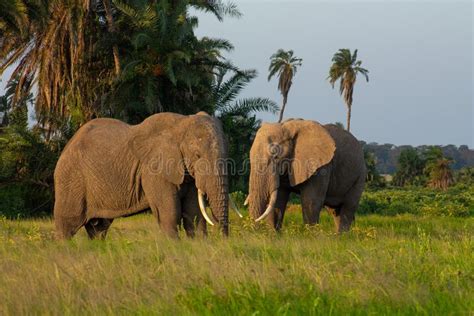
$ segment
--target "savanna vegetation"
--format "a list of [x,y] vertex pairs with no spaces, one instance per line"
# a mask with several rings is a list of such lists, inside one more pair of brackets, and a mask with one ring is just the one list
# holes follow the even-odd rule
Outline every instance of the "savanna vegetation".
[[[320,225],[309,227],[303,226],[298,197],[292,197],[283,231],[277,235],[264,225],[256,225],[248,219],[231,218],[231,237],[224,239],[212,230],[208,238],[169,240],[162,235],[152,217],[147,214],[116,220],[106,241],[88,241],[84,230],[70,242],[54,241],[51,212],[54,201],[53,171],[60,153],[78,128],[93,118],[110,116],[134,125],[154,113],[169,111],[185,114],[205,111],[221,119],[229,144],[229,154],[240,173],[231,175],[230,184],[233,198],[245,214],[243,203],[248,190],[248,157],[253,138],[261,123],[255,114],[262,112],[278,113],[281,122],[297,70],[304,65],[292,50],[279,50],[270,57],[268,81],[277,76],[282,105],[264,97],[240,98],[240,92],[259,75],[252,69],[241,69],[224,56],[235,48],[227,39],[196,37],[197,11],[212,15],[220,21],[242,15],[235,3],[216,0],[1,0],[0,5],[0,75],[8,84],[4,95],[0,97],[0,314],[239,314],[243,315],[332,314],[471,314],[474,310],[474,246],[472,234],[474,230],[474,155],[468,147],[438,146],[402,147],[364,143],[368,186],[361,201],[355,226],[350,233],[336,237],[330,216],[324,214]],[[346,127],[350,129],[353,91],[358,73],[368,81],[368,70],[362,67],[356,50],[341,49],[334,55],[327,79],[333,87],[339,82],[339,91],[348,109]],[[14,69],[10,79],[3,76],[7,69]]]
[[106,241],[90,241],[83,230],[70,242],[53,241],[52,224],[50,219],[20,221],[0,220],[0,313],[4,315],[15,314],[93,314],[264,315],[313,315],[328,314],[337,315],[396,314],[459,315],[468,314],[474,309],[473,246],[472,232],[474,228],[473,218],[422,217],[413,215],[385,216],[375,215],[359,216],[350,233],[338,237],[334,235],[332,219],[323,212],[321,224],[315,227],[303,227],[300,211],[289,211],[282,233],[278,235],[245,219],[231,218],[231,237],[226,241],[213,231],[207,239],[184,239],[177,241],[163,238],[151,215],[141,215],[115,221]]

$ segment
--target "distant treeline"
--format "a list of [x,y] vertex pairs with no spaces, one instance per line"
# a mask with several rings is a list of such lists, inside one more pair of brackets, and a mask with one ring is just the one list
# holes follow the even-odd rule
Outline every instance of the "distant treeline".
[[[425,145],[418,146],[416,147],[408,145],[397,146],[392,144],[367,143],[362,141],[365,150],[374,154],[376,158],[376,169],[382,174],[392,174],[396,172],[399,157],[402,150],[412,148],[421,153],[425,152],[431,146]],[[448,145],[446,146],[435,146],[441,149],[445,157],[451,158],[453,161],[451,165],[452,169],[457,170],[466,167],[474,167],[474,150],[469,149],[467,145],[462,145],[458,147],[454,145]]]

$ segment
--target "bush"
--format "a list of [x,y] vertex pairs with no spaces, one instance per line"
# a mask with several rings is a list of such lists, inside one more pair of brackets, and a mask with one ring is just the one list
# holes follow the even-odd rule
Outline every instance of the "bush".
[[359,214],[367,214],[394,215],[407,213],[416,215],[437,216],[465,217],[474,215],[474,186],[458,185],[445,192],[432,189],[411,187],[411,188],[386,189],[382,190],[364,192],[358,211]]
[[50,214],[53,207],[53,195],[52,191],[46,188],[40,188],[37,186],[24,183],[15,183],[11,184],[0,186],[0,216],[2,215],[10,219],[33,217],[42,217]]
[[[357,214],[376,214],[380,215],[393,216],[401,214],[410,214],[422,216],[434,216],[463,217],[474,216],[474,185],[459,184],[444,191],[433,189],[417,187],[393,188],[374,190],[368,189],[364,192],[360,202]],[[286,212],[300,212],[301,210],[299,195],[291,194]],[[238,207],[242,208],[245,198],[245,194],[239,191],[231,194]]]
[[10,218],[41,216],[51,212],[53,204],[53,174],[55,166],[60,150],[62,144],[58,141],[45,141],[41,134],[37,131],[28,129],[24,126],[18,126],[14,125],[0,130],[0,214]]
[[244,192],[240,191],[237,191],[230,194],[232,199],[233,200],[235,204],[239,209],[244,208],[244,203],[246,198],[246,194]]

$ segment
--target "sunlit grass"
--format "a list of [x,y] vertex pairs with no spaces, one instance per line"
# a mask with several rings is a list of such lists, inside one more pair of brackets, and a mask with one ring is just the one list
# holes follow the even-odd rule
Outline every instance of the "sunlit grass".
[[474,218],[425,218],[408,215],[391,217],[372,216],[359,216],[351,233],[341,236],[335,235],[331,217],[324,215],[320,225],[312,228],[301,225],[301,213],[289,213],[283,231],[277,235],[264,226],[256,227],[247,219],[232,218],[231,238],[225,240],[212,230],[208,238],[168,240],[160,232],[152,216],[146,215],[117,220],[113,224],[106,241],[89,241],[82,230],[72,241],[62,242],[53,240],[53,225],[50,219],[23,221],[0,220],[0,314],[149,314],[230,314],[250,315],[256,312],[263,314],[411,314],[415,313],[436,314],[472,314],[474,310],[474,259]]

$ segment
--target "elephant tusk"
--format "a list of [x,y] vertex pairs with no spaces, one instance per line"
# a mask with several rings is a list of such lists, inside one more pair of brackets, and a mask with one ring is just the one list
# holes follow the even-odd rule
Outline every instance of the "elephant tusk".
[[229,203],[232,209],[237,213],[240,218],[243,218],[243,216],[238,209],[235,204],[233,200],[230,195],[229,193]]
[[256,222],[258,222],[266,218],[274,209],[277,198],[277,190],[274,190],[271,195],[269,204],[268,204],[267,208],[263,214],[258,218],[257,217]]
[[249,202],[249,196],[247,196],[244,202],[244,206],[248,206]]
[[206,205],[205,201],[204,194],[201,190],[198,190],[198,201],[201,212],[205,220],[212,226],[214,226],[214,224],[206,212]]

